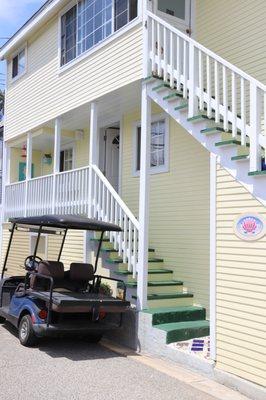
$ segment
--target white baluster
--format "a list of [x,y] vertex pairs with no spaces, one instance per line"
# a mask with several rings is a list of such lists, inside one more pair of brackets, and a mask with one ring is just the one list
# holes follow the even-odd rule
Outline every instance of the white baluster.
[[245,81],[243,77],[241,77],[241,145],[244,146],[246,145],[246,100],[245,85]]
[[162,53],[161,42],[161,27],[159,23],[157,23],[157,41],[158,63],[158,76],[161,77],[162,75],[162,67],[161,63],[162,57],[161,51]]
[[156,66],[155,68],[155,63],[156,45],[156,38],[155,40],[156,35],[155,31],[156,27],[155,26],[155,22],[153,18],[152,21],[152,29],[151,46],[151,52],[152,70],[153,75],[155,72]]
[[168,78],[168,46],[169,44],[167,40],[167,33],[168,33],[166,28],[164,27],[163,31],[164,35],[164,45],[163,49],[164,57],[164,81],[167,82]]
[[212,116],[211,99],[211,61],[209,55],[207,55],[206,58],[206,68],[207,86],[207,114],[208,118],[211,118]]
[[215,60],[214,64],[215,70],[215,122],[218,123],[220,122],[220,93],[219,70],[219,65],[217,61]]
[[128,269],[131,273],[132,271],[132,224],[130,220],[128,220],[128,251],[127,255],[128,257]]
[[250,144],[250,172],[261,170],[261,159],[260,152],[259,137],[261,130],[261,98],[257,84],[252,82],[250,85]]
[[187,43],[184,39],[183,41],[183,98],[187,98],[187,83],[188,85],[187,78]]
[[203,70],[202,53],[200,49],[198,54],[199,56],[199,89],[200,93],[199,100],[199,107],[201,111],[204,109],[204,105],[203,96],[204,92],[203,91]]
[[233,138],[236,138],[237,134],[237,97],[236,78],[236,74],[232,71],[231,75],[232,85],[232,134]]
[[189,110],[188,114],[190,118],[197,114],[198,104],[198,99],[196,93],[196,69],[197,71],[196,64],[196,57],[194,45],[191,43],[189,43]]
[[172,31],[170,33],[170,84],[171,88],[174,88],[174,35]]
[[225,66],[223,66],[223,102],[224,112],[223,114],[224,120],[223,124],[225,132],[226,131],[228,131],[228,87],[227,74],[227,70]]
[[180,38],[181,37],[177,36],[177,40],[176,51],[177,51],[176,56],[177,57],[176,64],[176,74],[177,72],[176,79],[176,83],[177,91],[180,91],[181,87],[181,77],[180,60]]

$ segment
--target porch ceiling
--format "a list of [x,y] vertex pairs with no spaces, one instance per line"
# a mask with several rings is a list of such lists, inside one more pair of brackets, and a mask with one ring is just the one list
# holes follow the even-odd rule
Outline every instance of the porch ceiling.
[[[133,111],[137,108],[140,108],[141,102],[141,81],[135,81],[134,83],[130,84],[97,99],[98,109],[98,119],[99,127],[102,127],[120,120],[122,114]],[[87,129],[89,126],[89,105],[87,104],[70,111],[62,116],[62,128],[68,130],[74,131],[80,129]],[[53,128],[53,123],[51,123],[49,127]]]

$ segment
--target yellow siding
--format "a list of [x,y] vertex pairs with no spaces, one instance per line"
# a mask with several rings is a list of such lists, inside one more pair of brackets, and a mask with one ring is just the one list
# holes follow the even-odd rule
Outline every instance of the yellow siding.
[[266,5],[265,0],[202,0],[196,0],[195,35],[195,39],[218,54],[264,83],[266,83],[265,57],[266,49],[266,27],[265,23]]
[[[155,248],[158,256],[164,258],[166,266],[173,269],[175,279],[183,280],[186,287],[195,294],[195,302],[208,307],[209,303],[209,153],[179,125],[170,119],[170,155],[169,172],[151,176],[150,207],[150,245]],[[133,165],[133,123],[140,119],[139,111],[124,117],[123,126],[123,159],[122,196],[126,203],[134,213],[138,215],[139,177],[132,177]],[[154,108],[154,112],[160,113],[163,111]]]
[[265,336],[266,316],[266,291],[265,287],[266,277],[265,261],[266,257],[266,236],[258,241],[248,242],[240,240],[234,233],[233,227],[234,219],[242,213],[253,212],[266,216],[266,209],[254,198],[222,168],[218,165],[217,180],[217,367],[228,372],[262,385],[266,385],[266,340]]
[[[11,248],[7,266],[8,270],[6,274],[9,275],[24,275],[25,271],[23,268],[25,258],[30,254],[30,235],[25,232],[21,232],[15,231],[14,238]],[[61,260],[64,264],[66,269],[68,269],[71,262],[83,262],[84,259],[83,254],[84,244],[83,240],[84,236],[82,231],[69,231],[66,240]],[[49,260],[57,260],[62,238],[51,234],[48,238],[48,244],[47,251]],[[9,228],[9,224],[4,224],[3,227],[2,256],[2,263],[5,256],[10,235]],[[40,253],[39,256],[44,257]]]
[[10,84],[11,68],[11,62],[8,63],[8,83],[5,129],[6,139],[10,139],[52,119],[53,118],[116,89],[141,78],[142,70],[142,27],[138,25],[93,53],[69,69],[59,75],[58,62],[58,21],[55,17],[40,33],[29,42],[28,49],[28,70],[26,74],[15,82]]

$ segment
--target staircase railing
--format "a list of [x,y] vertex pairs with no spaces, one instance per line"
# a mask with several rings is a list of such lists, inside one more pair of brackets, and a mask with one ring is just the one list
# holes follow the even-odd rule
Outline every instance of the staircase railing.
[[119,233],[110,233],[109,237],[115,248],[123,259],[123,263],[128,263],[128,270],[133,273],[134,278],[136,276],[138,259],[139,222],[132,213],[115,190],[96,165],[92,165],[92,176],[91,180],[92,188],[92,216],[97,219],[119,225],[123,231]]
[[261,158],[265,156],[266,142],[266,95],[266,86],[175,28],[151,12],[147,12],[148,46],[148,59],[150,72],[169,82],[170,87],[182,92],[183,98],[188,100],[188,113],[190,118],[202,111],[206,112],[208,117],[213,119],[223,127],[225,131],[231,132],[233,138],[241,139],[241,145],[249,147],[250,163],[250,171],[256,171],[261,170]]

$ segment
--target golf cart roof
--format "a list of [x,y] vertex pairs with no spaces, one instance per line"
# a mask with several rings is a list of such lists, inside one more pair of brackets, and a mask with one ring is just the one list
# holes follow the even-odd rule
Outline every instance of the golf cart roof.
[[10,222],[17,225],[34,226],[39,226],[55,228],[63,229],[86,230],[97,231],[101,232],[118,231],[116,232],[122,231],[120,227],[114,224],[107,223],[94,219],[90,219],[85,217],[74,215],[44,215],[40,216],[17,218],[13,218],[9,219]]

